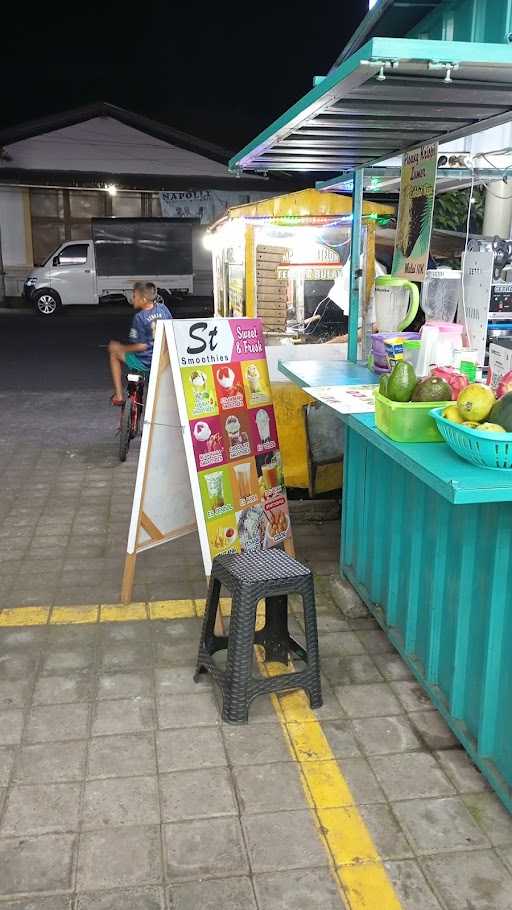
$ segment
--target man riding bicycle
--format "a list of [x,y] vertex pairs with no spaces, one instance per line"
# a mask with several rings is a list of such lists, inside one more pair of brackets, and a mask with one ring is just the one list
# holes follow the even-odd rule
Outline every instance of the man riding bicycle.
[[163,319],[172,319],[171,314],[163,302],[157,301],[157,287],[151,282],[136,282],[133,289],[132,305],[135,311],[129,335],[130,343],[126,344],[113,340],[109,342],[108,349],[110,361],[110,367],[114,389],[114,393],[111,397],[112,404],[116,406],[123,406],[125,401],[122,386],[122,365],[124,364],[131,370],[145,374],[149,373],[151,365],[157,321]]

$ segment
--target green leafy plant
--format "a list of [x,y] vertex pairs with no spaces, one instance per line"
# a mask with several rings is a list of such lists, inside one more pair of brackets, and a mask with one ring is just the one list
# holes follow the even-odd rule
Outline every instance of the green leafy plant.
[[[460,232],[465,232],[466,226],[470,189],[466,188],[437,195],[435,200],[433,220],[433,227],[442,230],[448,230]],[[485,202],[485,187],[474,187],[472,195],[474,201],[471,206],[470,227],[470,233],[481,233],[483,221]]]

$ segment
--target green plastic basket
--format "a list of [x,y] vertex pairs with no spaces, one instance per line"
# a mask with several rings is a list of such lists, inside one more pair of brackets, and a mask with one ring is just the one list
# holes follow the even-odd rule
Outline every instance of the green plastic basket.
[[[392,401],[375,391],[375,419],[377,428],[394,441],[404,443],[413,443],[442,442],[443,439],[431,414],[433,402],[409,402],[403,403]],[[436,402],[443,409],[453,402]]]

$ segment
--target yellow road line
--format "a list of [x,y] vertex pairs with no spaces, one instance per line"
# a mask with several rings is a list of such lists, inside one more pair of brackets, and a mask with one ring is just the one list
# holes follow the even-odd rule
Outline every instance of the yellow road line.
[[[121,622],[151,620],[169,620],[183,618],[203,617],[205,608],[205,599],[176,599],[167,601],[139,602],[128,604],[98,604],[50,606],[17,607],[0,610],[0,627],[10,627],[55,624],[88,624],[110,622]],[[231,602],[230,598],[220,598],[221,614],[226,617],[230,615]],[[263,607],[258,607],[258,620],[262,615]]]
[[[272,700],[293,758],[298,763],[301,780],[307,801],[313,811],[318,832],[328,852],[332,869],[345,902],[351,910],[401,910],[401,903],[388,876],[380,856],[355,802],[347,782],[304,692],[298,691],[280,695],[272,695]],[[263,664],[261,649],[258,648],[259,664],[265,674],[276,675],[284,671],[281,664]]]
[[129,604],[92,604],[72,606],[47,606],[19,607],[0,610],[0,627],[17,627],[52,624],[89,624],[122,621],[135,621],[165,619],[190,618],[204,615],[204,601],[189,599],[191,600],[174,600],[146,603],[142,602]]
[[6,627],[11,627],[23,625],[36,625],[47,624],[50,612],[50,607],[37,606],[35,607],[30,607],[6,609],[2,610],[0,614],[0,625]]

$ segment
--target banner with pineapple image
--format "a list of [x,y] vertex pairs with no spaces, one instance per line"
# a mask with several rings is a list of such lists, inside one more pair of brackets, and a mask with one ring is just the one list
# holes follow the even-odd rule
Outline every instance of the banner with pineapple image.
[[398,216],[392,271],[393,275],[421,282],[425,277],[428,261],[435,193],[438,148],[436,143],[431,143],[405,153],[402,159],[401,179]]

